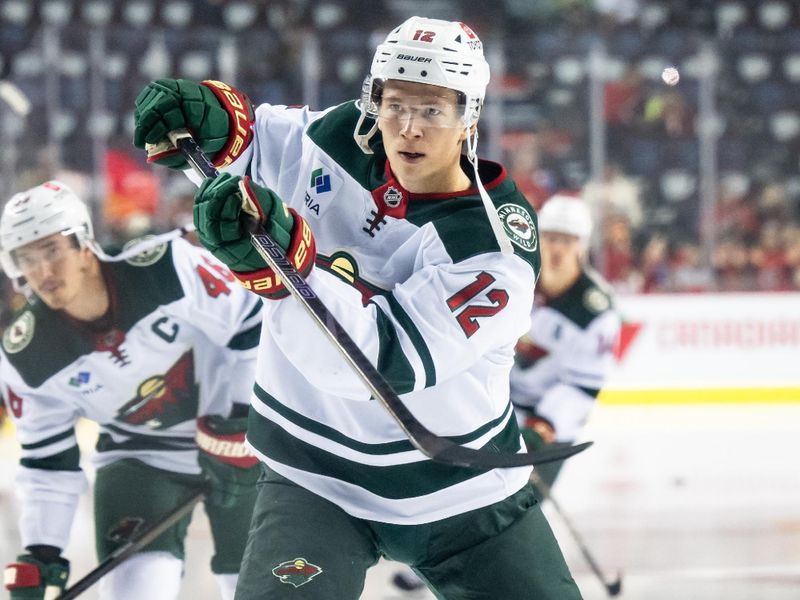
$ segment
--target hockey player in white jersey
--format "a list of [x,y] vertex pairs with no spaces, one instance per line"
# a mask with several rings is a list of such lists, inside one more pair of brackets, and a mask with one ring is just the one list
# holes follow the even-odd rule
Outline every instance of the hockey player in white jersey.
[[298,598],[356,600],[363,589],[366,570],[383,556],[412,565],[440,598],[569,600],[581,597],[528,482],[530,468],[478,470],[435,463],[419,452],[352,371],[251,245],[244,222],[246,210],[257,217],[355,341],[426,428],[470,447],[503,452],[520,452],[524,448],[509,399],[509,379],[515,341],[527,330],[539,260],[535,215],[501,165],[476,159],[477,124],[490,74],[478,36],[465,24],[413,17],[394,29],[377,49],[361,98],[317,113],[306,107],[261,105],[253,112],[245,95],[223,83],[161,80],[149,84],[137,98],[134,144],[148,150],[150,160],[175,168],[187,168],[182,156],[166,143],[167,132],[186,126],[223,174],[203,182],[196,197],[195,220],[202,243],[231,268],[243,284],[266,299],[257,373],[247,440],[265,466],[236,595],[237,600]]
[[[206,251],[181,239],[153,240],[110,259],[95,243],[88,207],[64,183],[50,181],[10,198],[0,218],[0,254],[5,272],[26,288],[30,301],[3,334],[0,382],[21,446],[21,461],[16,478],[21,514],[19,525],[24,553],[5,569],[4,582],[13,599],[54,599],[67,582],[70,562],[62,553],[67,546],[79,496],[87,489],[87,480],[81,467],[75,425],[83,417],[99,424],[99,435],[93,460],[97,469],[94,490],[96,548],[100,560],[210,483],[205,505],[216,545],[211,564],[223,598],[232,599],[253,506],[259,465],[244,449],[244,432],[261,325],[261,300],[239,287],[229,270]],[[190,516],[185,517],[145,548],[122,563],[101,580],[99,596],[106,600],[176,599],[183,570],[184,542]]]
[[[515,366],[511,374],[511,395],[526,444],[533,451],[546,444],[570,444],[575,441],[588,417],[613,361],[613,353],[620,330],[620,318],[613,305],[610,287],[588,266],[586,261],[592,226],[590,213],[583,199],[559,193],[545,202],[539,213],[542,262],[541,276],[537,286],[529,331],[517,343]],[[554,482],[563,462],[553,462],[537,468],[538,475],[549,488]]]

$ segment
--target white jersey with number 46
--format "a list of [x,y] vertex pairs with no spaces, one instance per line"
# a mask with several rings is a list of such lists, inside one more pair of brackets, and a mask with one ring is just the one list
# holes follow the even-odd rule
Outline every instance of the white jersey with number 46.
[[208,414],[229,415],[233,402],[246,403],[251,393],[261,321],[261,300],[243,290],[228,270],[205,250],[179,239],[122,262],[102,263],[102,272],[112,299],[108,316],[94,323],[78,322],[36,300],[27,306],[3,334],[0,378],[4,397],[21,443],[21,462],[16,481],[22,509],[21,530],[23,547],[33,543],[65,547],[75,506],[86,484],[80,467],[75,425],[82,417],[98,423],[100,433],[93,459],[98,467],[122,458],[136,458],[156,468],[182,473],[197,473],[196,417]]

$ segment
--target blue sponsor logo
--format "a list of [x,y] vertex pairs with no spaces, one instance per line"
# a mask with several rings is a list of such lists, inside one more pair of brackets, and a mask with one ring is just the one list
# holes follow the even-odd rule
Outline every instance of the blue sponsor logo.
[[314,188],[317,194],[320,194],[326,192],[331,191],[331,182],[329,174],[324,173],[322,168],[318,168],[313,171],[311,175],[310,187]]
[[75,387],[79,387],[86,384],[90,381],[90,372],[83,371],[79,372],[77,376],[70,378],[69,385]]

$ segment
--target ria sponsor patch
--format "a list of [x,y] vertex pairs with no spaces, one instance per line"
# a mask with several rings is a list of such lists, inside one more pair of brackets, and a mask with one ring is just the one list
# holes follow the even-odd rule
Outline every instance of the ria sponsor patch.
[[306,584],[312,579],[323,572],[320,567],[309,562],[303,558],[299,557],[292,560],[286,561],[281,563],[272,569],[272,573],[283,583],[291,584],[295,587],[299,587]]
[[509,203],[499,207],[497,213],[509,238],[515,245],[528,252],[533,252],[537,250],[538,246],[538,237],[534,220],[529,211],[523,207],[518,205]]
[[323,165],[313,169],[310,175],[309,185],[306,189],[304,200],[308,213],[318,217],[326,210],[329,205],[329,201],[336,193],[339,189],[342,183],[342,179],[335,174],[332,170]]

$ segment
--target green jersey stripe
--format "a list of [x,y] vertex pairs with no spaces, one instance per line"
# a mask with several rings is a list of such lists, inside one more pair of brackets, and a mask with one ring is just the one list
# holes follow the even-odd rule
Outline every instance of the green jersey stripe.
[[42,458],[22,458],[19,463],[24,467],[36,469],[56,471],[80,471],[79,461],[80,457],[79,447],[75,445],[66,450],[54,455]]
[[[291,409],[265,391],[262,387],[255,383],[254,388],[255,401],[259,401],[295,425],[309,432],[326,438],[341,445],[361,453],[372,455],[386,455],[416,450],[409,440],[403,440],[373,444],[361,442],[345,435],[336,429],[304,416]],[[515,419],[508,418],[512,408],[510,401],[500,416],[473,431],[463,435],[448,437],[453,442],[459,444],[466,444],[478,439],[507,420],[504,431],[512,427],[517,437],[511,445],[505,448],[505,451],[516,452],[519,448],[518,430]],[[258,427],[261,422],[248,424],[248,432],[252,431],[252,427]],[[250,418],[259,413],[257,410],[250,410]],[[266,420],[264,416],[258,415],[262,420]]]
[[245,331],[240,332],[231,339],[227,345],[228,348],[235,350],[244,350],[251,349],[257,346],[260,340],[261,327],[261,323],[258,324]]
[[257,315],[261,311],[263,304],[262,302],[258,302],[243,320],[242,322],[246,322],[250,319]]
[[[272,421],[253,411],[248,429],[248,441],[260,452],[271,459],[296,469],[340,480],[360,487],[371,493],[387,499],[402,499],[427,495],[463,482],[480,475],[486,471],[446,465],[429,460],[388,466],[367,465],[344,458],[293,436]],[[510,419],[507,426],[484,446],[486,450],[514,451],[519,449],[519,435],[515,420]]]
[[[381,455],[410,451],[414,450],[414,446],[407,440],[388,442],[377,444],[370,444],[357,441],[328,426],[300,414],[280,402],[255,383],[254,388],[254,393],[257,399],[289,421],[310,432],[327,438],[335,442],[352,449],[366,454]],[[251,420],[258,411],[251,410],[250,415]],[[248,431],[252,428],[249,423]]]
[[71,428],[60,433],[36,442],[27,444],[21,444],[22,450],[33,450],[47,446],[63,440],[75,435],[74,429]]
[[436,375],[434,362],[430,351],[423,337],[416,325],[392,294],[387,294],[385,297],[390,307],[395,318],[402,327],[408,336],[417,352],[423,365],[425,373],[425,387],[433,387],[436,383]]
[[96,452],[104,452],[120,450],[127,451],[156,450],[154,451],[190,451],[196,448],[186,444],[175,444],[168,441],[163,441],[157,438],[142,436],[122,441],[115,441],[109,434],[101,433],[98,437],[96,448]]
[[377,320],[376,324],[379,340],[378,370],[397,393],[401,394],[413,391],[416,378],[412,367],[402,348],[394,325],[387,315],[377,306]]

